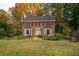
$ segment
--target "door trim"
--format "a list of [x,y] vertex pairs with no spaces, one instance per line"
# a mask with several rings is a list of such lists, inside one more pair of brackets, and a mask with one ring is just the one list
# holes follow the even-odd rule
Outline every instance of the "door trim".
[[[35,35],[41,35],[41,29],[39,28],[35,28]],[[39,34],[36,34],[36,31],[39,31]]]

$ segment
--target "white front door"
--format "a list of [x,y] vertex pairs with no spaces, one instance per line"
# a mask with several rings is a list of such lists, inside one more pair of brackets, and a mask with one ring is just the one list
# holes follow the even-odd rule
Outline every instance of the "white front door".
[[40,35],[41,33],[40,28],[35,28],[35,35]]

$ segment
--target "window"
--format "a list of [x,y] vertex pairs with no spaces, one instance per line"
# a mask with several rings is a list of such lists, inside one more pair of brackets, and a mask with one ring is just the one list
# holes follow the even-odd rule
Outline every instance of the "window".
[[27,30],[26,28],[24,33],[26,33],[23,35],[27,36],[32,35],[32,29],[27,28]]
[[26,32],[26,34],[30,34],[28,29]]
[[48,35],[48,36],[52,35],[52,31],[51,28],[48,28],[44,29],[44,35]]
[[32,27],[32,23],[31,22],[27,22],[24,26],[28,27],[28,28]]
[[48,28],[47,31],[47,35],[50,34],[50,30]]
[[51,23],[49,22],[47,22],[45,23],[46,27],[51,27]]

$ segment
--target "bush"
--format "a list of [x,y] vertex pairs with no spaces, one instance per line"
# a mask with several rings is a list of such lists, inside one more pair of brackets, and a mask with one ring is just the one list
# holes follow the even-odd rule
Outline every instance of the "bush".
[[75,31],[71,31],[70,34],[71,40],[70,41],[74,42],[78,42],[79,40],[79,30]]
[[42,39],[47,40],[58,40],[56,37],[52,36],[46,36]]
[[79,42],[79,30],[78,30],[75,35],[76,40],[78,40]]
[[23,33],[20,31],[17,31],[13,34],[16,35],[14,36],[19,35]]
[[20,35],[22,33],[19,31],[15,31],[17,32],[13,31],[13,30],[10,23],[9,25],[7,22],[3,21],[1,22],[0,23],[0,38],[9,37],[7,38]]
[[0,31],[0,39],[3,39],[5,37],[10,38],[14,36],[17,36],[21,34],[20,32],[16,32],[9,30],[7,31]]
[[38,35],[35,37],[42,38],[42,35]]
[[11,33],[7,31],[2,31],[4,32],[0,32],[0,39],[2,39],[6,38],[11,37],[12,33]]
[[46,36],[45,35],[44,40],[59,40],[68,39],[68,37],[67,37],[63,34],[55,34],[55,36]]
[[57,33],[55,36],[56,38],[60,40],[63,39],[69,39],[69,37],[67,37],[67,36],[63,34]]

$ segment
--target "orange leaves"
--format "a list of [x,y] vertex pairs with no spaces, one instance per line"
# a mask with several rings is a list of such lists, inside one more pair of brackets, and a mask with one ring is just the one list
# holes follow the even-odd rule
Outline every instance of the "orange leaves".
[[9,19],[7,12],[1,9],[0,10],[0,21],[5,21]]
[[30,14],[28,15],[35,15],[39,12],[40,8],[39,4],[37,3],[16,3],[15,7],[16,5],[16,7],[24,12],[28,11],[26,12],[28,12],[27,14],[27,16],[29,12]]

